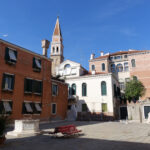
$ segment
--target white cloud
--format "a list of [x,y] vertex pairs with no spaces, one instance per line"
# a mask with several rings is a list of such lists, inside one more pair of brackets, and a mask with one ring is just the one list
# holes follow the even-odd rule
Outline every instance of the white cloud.
[[8,37],[8,34],[4,34],[1,36],[5,37]]

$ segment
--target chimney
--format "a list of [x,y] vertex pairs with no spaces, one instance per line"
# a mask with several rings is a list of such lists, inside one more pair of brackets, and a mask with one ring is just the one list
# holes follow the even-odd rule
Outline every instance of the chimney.
[[90,59],[90,60],[94,59],[95,55],[96,54],[91,54]]
[[100,53],[101,56],[104,56],[104,52],[102,50]]
[[47,50],[49,47],[50,42],[47,40],[42,40],[42,44],[43,52],[43,56],[47,57]]

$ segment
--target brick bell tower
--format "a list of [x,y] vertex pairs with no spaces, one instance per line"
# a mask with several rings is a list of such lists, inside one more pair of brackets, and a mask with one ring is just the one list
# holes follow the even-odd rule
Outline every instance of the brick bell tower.
[[51,51],[50,56],[53,61],[52,62],[52,75],[55,76],[56,74],[56,67],[64,61],[63,50],[64,46],[63,48],[63,42],[60,26],[59,21],[59,17],[57,17],[57,18],[53,34],[52,38],[51,47]]

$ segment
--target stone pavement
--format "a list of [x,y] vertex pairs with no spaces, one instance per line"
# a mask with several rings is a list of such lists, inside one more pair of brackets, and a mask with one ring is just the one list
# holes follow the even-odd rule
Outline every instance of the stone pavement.
[[7,137],[7,141],[6,141],[5,145],[0,147],[0,150],[98,150],[96,149],[105,150],[150,150],[150,136],[148,136],[148,132],[150,132],[150,125],[148,124],[132,123],[127,124],[118,122],[96,122],[92,121],[88,122],[78,122],[80,121],[73,122],[69,122],[66,121],[62,122],[58,122],[43,124],[40,125],[40,129],[46,131],[52,131],[54,127],[69,124],[74,124],[78,127],[77,128],[82,130],[84,134],[84,135],[66,138],[59,134],[57,138],[56,137],[46,134],[30,137],[19,138]]

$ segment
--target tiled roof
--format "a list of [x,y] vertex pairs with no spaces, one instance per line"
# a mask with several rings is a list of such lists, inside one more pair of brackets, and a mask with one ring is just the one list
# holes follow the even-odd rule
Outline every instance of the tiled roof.
[[150,50],[133,50],[129,51],[121,51],[109,54],[109,55],[100,56],[96,58],[94,58],[94,60],[98,59],[102,59],[107,58],[110,56],[113,56],[125,54],[130,54],[142,52],[150,51]]

